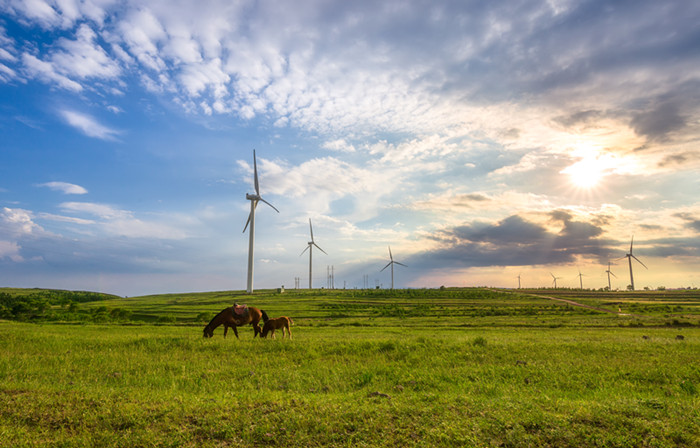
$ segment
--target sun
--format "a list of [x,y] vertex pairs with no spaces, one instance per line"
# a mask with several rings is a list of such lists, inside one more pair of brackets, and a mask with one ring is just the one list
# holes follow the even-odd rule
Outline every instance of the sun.
[[560,171],[564,174],[568,174],[572,183],[577,187],[589,189],[598,185],[604,175],[604,167],[594,158],[585,158]]

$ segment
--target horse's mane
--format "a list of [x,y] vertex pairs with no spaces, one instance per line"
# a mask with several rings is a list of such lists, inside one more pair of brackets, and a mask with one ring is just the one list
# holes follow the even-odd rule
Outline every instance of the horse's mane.
[[213,318],[211,320],[206,326],[205,328],[210,328],[215,321],[224,313],[229,310],[229,308],[225,308],[221,311]]

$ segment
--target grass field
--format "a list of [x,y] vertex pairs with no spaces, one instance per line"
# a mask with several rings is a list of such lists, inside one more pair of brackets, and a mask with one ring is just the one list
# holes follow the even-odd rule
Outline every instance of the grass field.
[[[700,296],[696,293],[577,294],[569,291],[524,291],[517,293],[474,289],[404,291],[264,291],[252,297],[231,292],[114,298],[81,304],[80,311],[97,319],[98,323],[0,322],[0,446],[155,446],[413,446],[700,447]],[[294,318],[293,339],[255,340],[250,326],[240,330],[241,339],[223,338],[220,327],[211,340],[202,338],[202,327],[217,312],[234,301],[261,307],[273,317],[284,314]],[[100,324],[99,317],[116,308],[129,310],[131,318],[126,324]],[[613,312],[598,311],[539,297],[554,296]]]

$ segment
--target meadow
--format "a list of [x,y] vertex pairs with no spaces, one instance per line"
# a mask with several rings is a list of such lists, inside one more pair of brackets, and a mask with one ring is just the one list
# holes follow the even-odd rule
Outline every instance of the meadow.
[[[262,291],[252,296],[234,292],[165,295],[133,298],[104,297],[77,305],[53,304],[17,320],[0,321],[0,446],[131,447],[319,446],[630,447],[700,447],[700,294],[693,292],[598,293],[581,291],[508,291],[448,288],[439,290]],[[240,340],[217,329],[213,339],[202,338],[202,328],[215,313],[236,301],[265,309],[271,317],[287,315],[294,319],[293,339],[253,339],[252,327],[239,328]],[[597,309],[583,308],[543,297],[569,299]],[[29,293],[12,290],[13,296]]]

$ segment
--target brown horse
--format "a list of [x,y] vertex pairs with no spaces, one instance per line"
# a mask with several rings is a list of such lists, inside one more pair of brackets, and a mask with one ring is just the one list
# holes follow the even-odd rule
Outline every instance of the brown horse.
[[281,317],[270,319],[265,321],[261,335],[262,338],[266,338],[268,333],[271,332],[271,338],[275,338],[274,334],[276,329],[282,329],[283,339],[285,335],[285,327],[286,329],[290,340],[292,338],[290,326],[294,324],[291,318],[284,316]]
[[219,313],[204,327],[203,334],[204,337],[213,337],[213,333],[214,329],[223,324],[224,326],[224,338],[226,337],[229,327],[233,328],[236,338],[239,338],[236,326],[251,324],[254,329],[254,339],[257,335],[262,333],[259,323],[261,319],[266,322],[270,319],[265,311],[259,309],[254,307],[248,307],[247,312],[243,315],[239,315],[234,312],[234,307],[227,307]]

